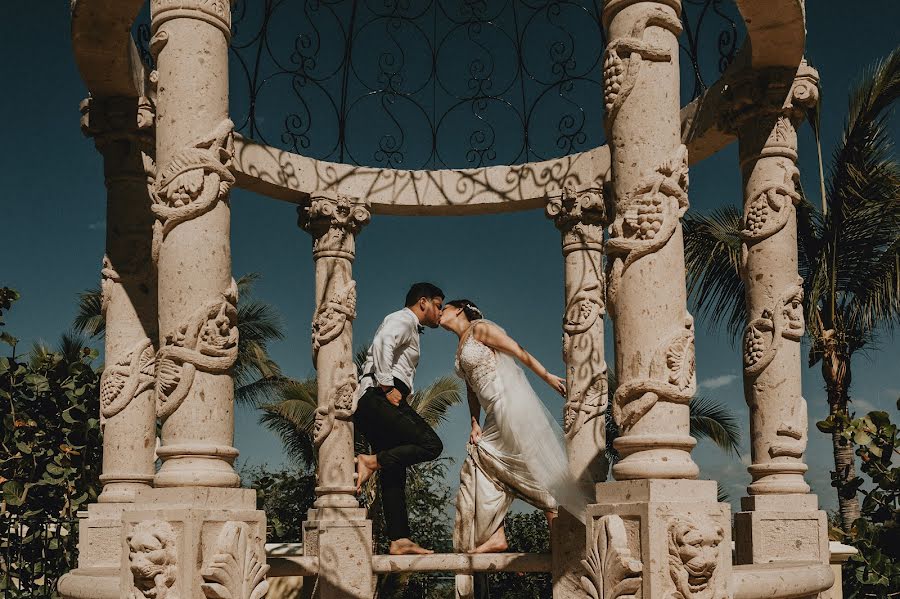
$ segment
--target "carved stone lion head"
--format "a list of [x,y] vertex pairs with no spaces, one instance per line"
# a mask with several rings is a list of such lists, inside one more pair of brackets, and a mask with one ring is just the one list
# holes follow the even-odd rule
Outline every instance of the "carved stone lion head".
[[138,522],[127,539],[129,550],[129,560],[134,586],[131,597],[135,599],[177,599],[177,595],[172,589],[176,579],[177,569],[176,563],[177,557],[175,545],[176,540],[174,531],[168,523],[159,520]]
[[724,536],[722,527],[707,519],[682,518],[669,525],[669,564],[670,574],[677,590],[672,596],[684,599],[715,599],[717,594],[713,580],[719,557],[719,546]]

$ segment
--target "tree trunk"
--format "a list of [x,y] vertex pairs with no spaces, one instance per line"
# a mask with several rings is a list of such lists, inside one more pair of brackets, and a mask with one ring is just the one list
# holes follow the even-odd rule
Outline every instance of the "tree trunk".
[[[843,531],[849,535],[854,521],[860,517],[860,506],[857,494],[855,492],[846,497],[844,490],[856,477],[854,448],[851,442],[841,436],[840,431],[833,431],[832,435],[833,449],[837,486],[839,511]],[[837,350],[833,345],[826,348],[822,363],[822,368],[831,415],[848,417],[849,386],[851,381],[850,366],[850,356]]]

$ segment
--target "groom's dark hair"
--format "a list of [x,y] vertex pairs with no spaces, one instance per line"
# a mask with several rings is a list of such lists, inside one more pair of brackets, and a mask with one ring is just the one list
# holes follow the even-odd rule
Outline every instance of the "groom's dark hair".
[[443,299],[445,295],[442,290],[432,283],[424,282],[417,282],[411,286],[406,296],[405,305],[407,307],[414,306],[422,297],[430,300],[437,297]]

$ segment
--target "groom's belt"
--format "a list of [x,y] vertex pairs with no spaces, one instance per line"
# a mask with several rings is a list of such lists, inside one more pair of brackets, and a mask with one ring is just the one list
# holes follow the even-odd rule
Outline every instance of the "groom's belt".
[[[409,386],[404,382],[398,378],[394,377],[392,386],[401,392],[401,395],[405,398],[409,395],[410,391]],[[375,383],[376,387],[378,387],[377,381],[375,378],[374,373],[366,373],[361,376],[360,380],[367,378],[371,378]]]

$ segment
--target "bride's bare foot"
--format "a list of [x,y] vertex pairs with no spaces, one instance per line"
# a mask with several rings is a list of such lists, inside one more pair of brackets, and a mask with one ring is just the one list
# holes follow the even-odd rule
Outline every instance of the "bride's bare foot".
[[358,494],[361,491],[362,485],[365,484],[379,467],[376,456],[374,455],[360,454],[355,458],[356,468],[356,490]]
[[498,553],[505,552],[508,548],[507,540],[505,536],[504,528],[502,526],[496,530],[488,540],[469,552],[473,554],[484,553]]
[[423,548],[421,546],[407,538],[396,539],[390,542],[389,553],[392,555],[419,555],[434,554],[433,550]]

